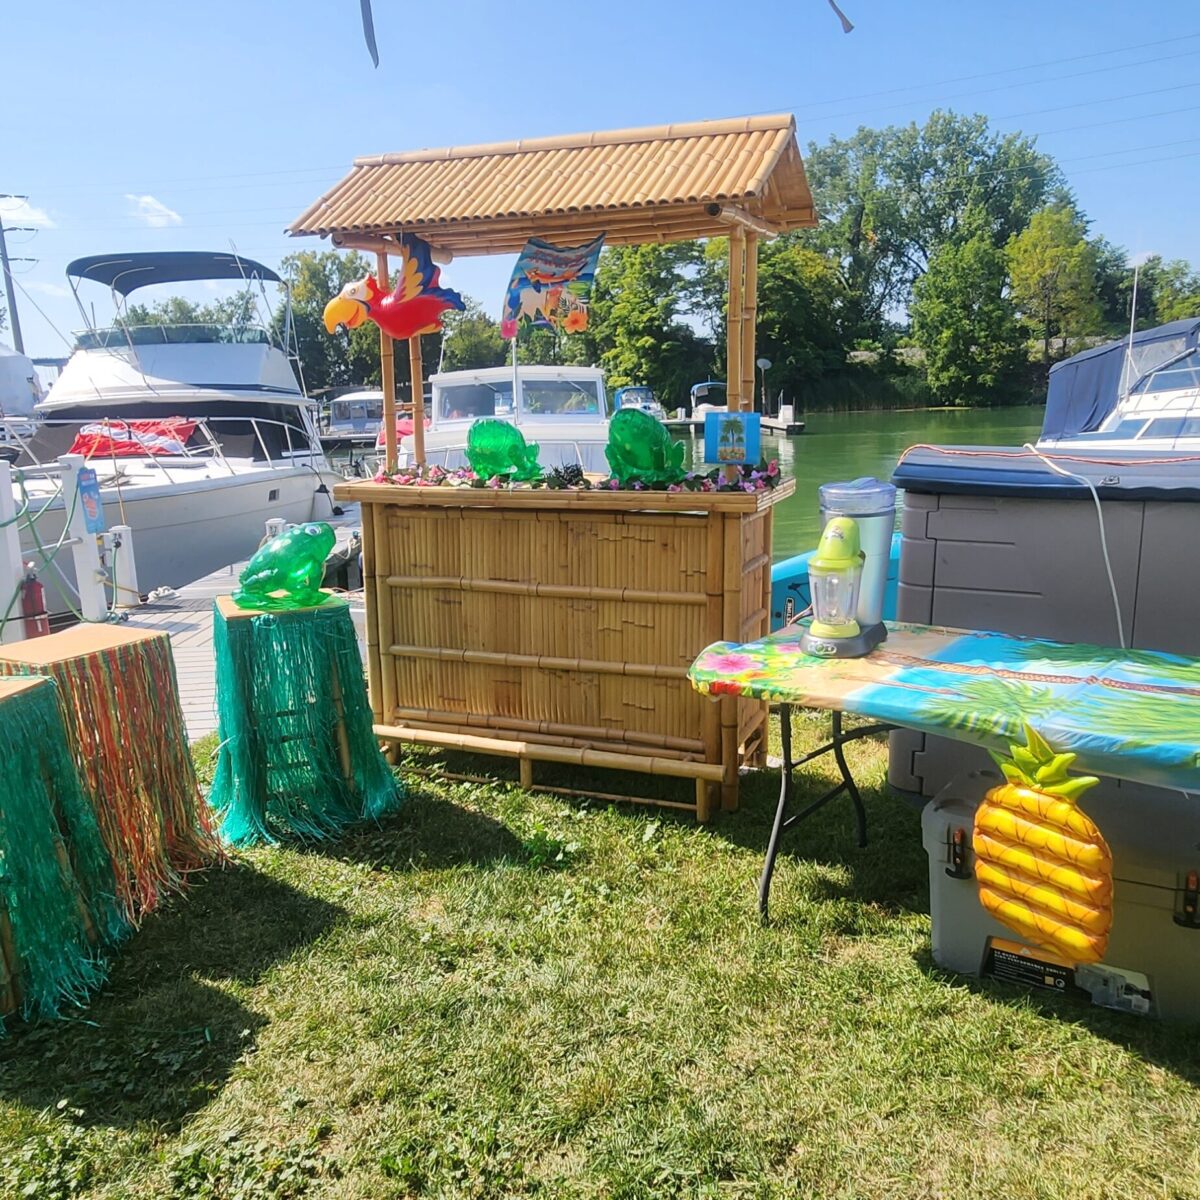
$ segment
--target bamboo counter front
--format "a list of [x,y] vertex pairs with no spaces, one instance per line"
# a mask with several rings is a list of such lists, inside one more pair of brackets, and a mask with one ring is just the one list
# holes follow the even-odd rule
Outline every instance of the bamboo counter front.
[[354,483],[337,487],[336,499],[362,504],[368,676],[377,735],[384,739],[519,758],[522,785],[534,787],[533,766],[537,761],[694,780],[694,800],[686,803],[589,788],[554,789],[686,809],[705,822],[717,806],[737,808],[738,765],[760,763],[766,754],[766,703],[731,696],[712,703],[689,686],[686,671],[700,651],[717,640],[748,642],[768,632],[773,505],[794,489],[790,480],[771,491],[722,493],[486,489]]

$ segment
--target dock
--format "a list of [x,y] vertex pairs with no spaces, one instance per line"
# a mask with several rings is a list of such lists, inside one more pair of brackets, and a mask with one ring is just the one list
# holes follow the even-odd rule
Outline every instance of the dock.
[[[804,433],[806,424],[803,420],[784,421],[776,417],[763,416],[760,425],[762,432],[782,436],[797,436]],[[704,426],[704,418],[683,417],[666,419],[661,422],[667,429],[676,432],[686,432],[698,436],[703,434]]]
[[[216,731],[217,725],[213,631],[213,604],[216,597],[236,590],[239,575],[256,548],[251,549],[245,560],[229,565],[179,589],[172,595],[129,611],[129,625],[155,629],[169,633],[176,667],[183,713],[189,740],[194,741]],[[345,506],[345,514],[328,522],[335,527],[338,546],[345,545],[356,531],[362,530],[358,504]],[[349,593],[352,614],[361,633],[363,612],[360,593]]]

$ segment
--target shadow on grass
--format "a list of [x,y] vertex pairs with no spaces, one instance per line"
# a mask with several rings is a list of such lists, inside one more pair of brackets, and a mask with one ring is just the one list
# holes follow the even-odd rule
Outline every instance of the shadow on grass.
[[187,893],[153,916],[115,953],[109,982],[80,1015],[28,1026],[14,1025],[0,1060],[0,1095],[34,1109],[67,1110],[82,1125],[129,1127],[145,1123],[173,1129],[217,1094],[238,1061],[254,1049],[256,1033],[266,1022],[230,993],[239,985],[253,985],[273,966],[324,934],[344,915],[342,909],[308,895],[243,865],[198,876]]
[[1175,1075],[1192,1086],[1200,1086],[1200,1024],[1189,1022],[1167,1021],[1120,1012],[1092,1005],[1084,993],[1066,994],[950,972],[937,965],[928,946],[913,954],[913,960],[924,974],[940,984],[961,988],[994,1004],[1030,1009],[1046,1018],[1084,1027],[1091,1033]]
[[[852,800],[843,794],[782,834],[771,895],[772,922],[787,920],[787,872],[780,871],[790,860],[836,868],[836,872],[806,883],[807,899],[848,899],[892,913],[909,912],[928,913],[928,859],[922,846],[919,814],[910,801],[885,788],[859,787],[867,813],[868,846],[859,848]],[[757,879],[763,865],[779,797],[780,771],[771,769],[744,774],[740,788],[740,806],[737,812],[719,814],[712,833],[730,844],[752,851],[756,857],[756,874],[752,885],[757,903]],[[796,813],[828,791],[835,781],[800,767],[794,775],[794,792],[789,812]]]
[[489,816],[423,790],[421,778],[408,775],[409,799],[401,813],[378,824],[354,827],[335,841],[311,844],[300,849],[316,855],[390,870],[433,869],[463,865],[481,866],[502,859],[522,859],[522,843],[505,825]]

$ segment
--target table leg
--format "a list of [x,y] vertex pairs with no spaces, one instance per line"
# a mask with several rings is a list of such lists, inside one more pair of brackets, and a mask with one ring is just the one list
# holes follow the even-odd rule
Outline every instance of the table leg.
[[865,848],[867,844],[867,821],[865,808],[859,791],[844,757],[843,747],[846,740],[851,740],[844,737],[842,726],[842,713],[835,710],[832,714],[832,749],[842,777],[844,786],[849,794],[855,809],[858,829],[858,847]]
[[784,826],[784,816],[790,800],[793,769],[792,757],[791,712],[790,705],[780,705],[780,721],[782,749],[781,783],[777,809],[759,886],[759,909],[762,920],[766,922],[768,918],[770,886],[781,836]]
[[[779,800],[759,886],[759,911],[764,923],[768,918],[770,888],[782,834],[844,793],[848,794],[855,808],[859,848],[867,846],[867,822],[865,806],[844,754],[844,745],[863,737],[895,729],[895,725],[877,724],[865,726],[846,732],[843,726],[842,713],[832,712],[831,740],[796,761],[792,758],[791,707],[782,703],[779,710],[783,756]],[[841,778],[839,782],[800,811],[789,814],[794,782],[794,769],[830,753],[834,754]]]

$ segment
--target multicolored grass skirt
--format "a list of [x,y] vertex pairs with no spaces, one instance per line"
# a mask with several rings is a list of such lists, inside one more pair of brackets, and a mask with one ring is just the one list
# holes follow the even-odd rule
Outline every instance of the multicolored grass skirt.
[[44,679],[0,680],[0,1005],[0,1016],[19,1011],[26,1016],[57,1017],[64,1004],[81,1004],[106,977],[105,950],[126,935],[130,927],[115,890],[112,864],[92,806],[84,792],[68,742],[55,683]]
[[110,625],[87,625],[0,649],[0,674],[44,674],[57,681],[69,742],[113,864],[117,895],[129,921],[135,925],[169,893],[183,888],[188,873],[209,866],[223,856],[210,813],[201,795],[187,741],[169,636],[162,632]]
[[233,847],[287,840],[321,840],[335,837],[352,823],[384,817],[400,808],[405,792],[385,762],[372,731],[373,724],[353,622],[345,603],[271,613],[237,609],[226,597],[220,597],[214,611],[219,750],[210,803],[219,816],[221,837]]

